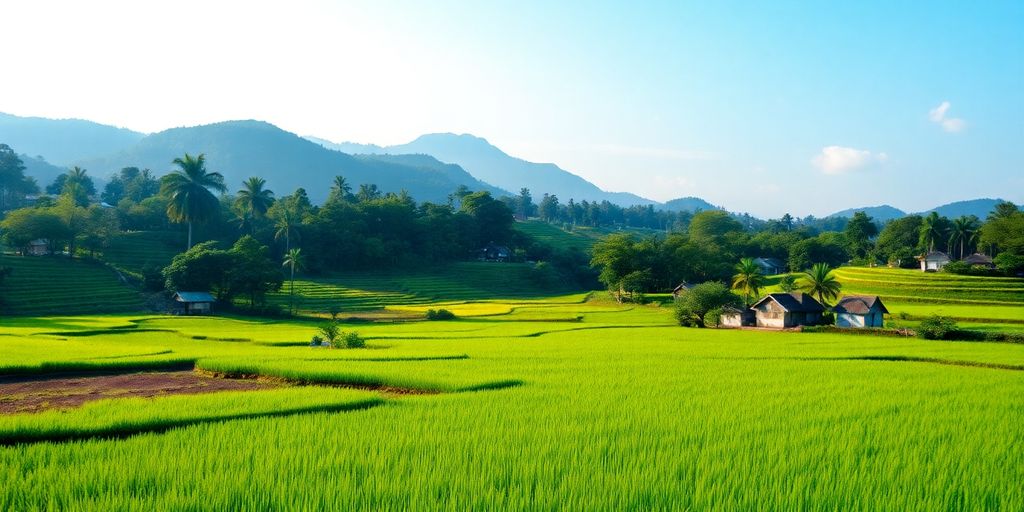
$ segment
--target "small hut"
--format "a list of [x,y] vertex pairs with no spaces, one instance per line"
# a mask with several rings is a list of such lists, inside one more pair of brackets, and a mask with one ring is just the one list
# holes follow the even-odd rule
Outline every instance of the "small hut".
[[836,305],[832,308],[836,315],[836,326],[846,328],[884,327],[884,315],[889,313],[879,297],[875,296],[853,295],[848,295],[841,298]]
[[980,266],[989,269],[994,269],[996,267],[992,258],[986,255],[979,253],[974,253],[964,258],[962,261],[971,266]]
[[174,295],[174,300],[182,307],[184,314],[195,315],[206,315],[212,313],[212,307],[215,300],[213,296],[208,292],[180,291]]
[[772,293],[759,300],[750,308],[755,311],[756,327],[787,328],[802,325],[815,325],[820,323],[825,309],[819,302],[809,295],[799,292],[791,293]]
[[756,319],[755,312],[750,309],[741,309],[729,307],[723,309],[720,319],[720,326],[736,328],[743,327],[752,326],[756,324]]
[[921,270],[925,272],[933,272],[941,270],[943,267],[951,261],[949,257],[946,253],[939,251],[932,251],[918,258]]

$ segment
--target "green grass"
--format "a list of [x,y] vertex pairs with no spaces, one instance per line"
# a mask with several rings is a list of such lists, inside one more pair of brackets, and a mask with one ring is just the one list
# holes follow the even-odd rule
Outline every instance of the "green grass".
[[114,271],[94,261],[56,256],[41,257],[0,255],[0,266],[12,267],[12,274],[0,284],[0,315],[29,315],[106,313],[119,311],[130,312],[143,310],[143,304],[138,292],[120,280]]
[[609,234],[625,231],[632,233],[639,237],[650,236],[661,236],[665,232],[657,230],[638,228],[596,228],[584,226],[577,226],[568,228],[538,220],[528,220],[514,224],[515,229],[531,236],[541,242],[562,249],[577,249],[589,254],[594,244]]
[[102,256],[104,260],[125,271],[135,274],[140,274],[147,265],[155,265],[162,268],[170,264],[173,257],[184,249],[184,242],[180,233],[166,232],[128,232],[120,234],[112,239],[109,245],[103,252]]
[[[313,388],[99,402],[73,412],[4,417],[0,428],[97,434],[74,442],[23,442],[0,448],[0,509],[358,509],[594,509],[1019,510],[1024,502],[1024,453],[1018,445],[1024,418],[1024,346],[837,334],[687,329],[672,326],[671,309],[562,298],[557,300],[512,300],[465,304],[469,313],[495,306],[504,310],[450,321],[348,326],[370,340],[367,350],[334,350],[295,345],[314,333],[315,322],[122,316],[18,319],[0,343],[8,366],[105,361],[138,362],[182,358],[196,361],[200,368],[260,374],[304,382],[407,387],[445,392],[418,396],[381,396],[336,389],[340,405],[350,397],[383,401],[383,406],[349,410],[317,410],[336,398]],[[146,427],[123,439],[101,437],[126,417]],[[306,412],[271,416],[266,411],[299,409],[309,403]],[[149,429],[162,418],[171,428]]]
[[[404,271],[337,274],[329,277],[301,278],[295,281],[296,309],[308,313],[324,313],[333,307],[344,312],[357,312],[378,310],[388,306],[426,304],[444,301],[484,300],[499,298],[534,298],[573,291],[559,283],[541,283],[534,277],[532,265],[517,263],[461,262],[442,268],[419,271]],[[268,302],[288,308],[290,283],[286,281],[280,292],[269,294]]]

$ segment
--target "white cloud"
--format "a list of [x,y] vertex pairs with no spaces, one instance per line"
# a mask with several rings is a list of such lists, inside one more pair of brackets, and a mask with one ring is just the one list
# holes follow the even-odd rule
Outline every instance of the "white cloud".
[[826,174],[841,174],[883,163],[888,159],[887,153],[873,153],[867,150],[838,146],[826,146],[811,160],[812,164]]
[[947,113],[951,106],[950,101],[943,101],[940,105],[929,111],[929,120],[939,125],[947,132],[954,133],[962,131],[966,126],[966,121],[960,118],[946,117]]

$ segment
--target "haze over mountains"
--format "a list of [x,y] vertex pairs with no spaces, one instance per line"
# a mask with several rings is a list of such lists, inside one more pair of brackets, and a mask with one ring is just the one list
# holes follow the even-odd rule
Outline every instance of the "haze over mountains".
[[[314,137],[304,138],[262,121],[230,121],[193,127],[173,128],[149,135],[83,120],[60,120],[0,114],[0,143],[7,144],[22,156],[28,173],[44,188],[66,168],[75,164],[88,169],[98,183],[125,166],[149,168],[159,176],[172,169],[171,160],[186,153],[206,153],[209,169],[224,174],[229,190],[235,191],[248,176],[262,176],[279,195],[287,194],[302,186],[315,203],[326,199],[332,177],[342,174],[355,189],[361,184],[375,184],[388,193],[406,190],[419,201],[443,202],[459,186],[489,191],[498,196],[518,193],[520,188],[529,188],[536,202],[546,193],[554,194],[564,203],[567,199],[597,201],[606,200],[622,206],[651,205],[665,210],[686,211],[725,209],[693,196],[660,203],[629,193],[605,191],[581,177],[550,163],[535,163],[511,156],[482,138],[466,134],[437,133],[424,135],[407,144],[384,147],[370,144],[338,143]],[[951,218],[971,214],[984,218],[996,202],[995,198],[956,202],[931,209]],[[881,223],[907,214],[889,205],[842,210],[830,216],[850,216],[856,211],[865,211]]]

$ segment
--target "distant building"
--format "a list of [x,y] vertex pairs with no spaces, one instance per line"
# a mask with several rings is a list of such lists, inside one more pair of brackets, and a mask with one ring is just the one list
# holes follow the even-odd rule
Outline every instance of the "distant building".
[[672,290],[672,294],[674,298],[678,298],[681,294],[689,290],[690,286],[687,282],[681,283]]
[[29,242],[26,255],[40,256],[49,254],[49,241],[46,239],[37,239]]
[[755,313],[755,324],[759,327],[782,328],[794,327],[800,325],[815,325],[820,323],[825,309],[819,302],[809,295],[798,292],[791,293],[772,293],[759,300],[751,308]]
[[497,245],[492,242],[478,251],[478,259],[481,261],[506,262],[510,261],[512,253],[508,247],[500,245]]
[[967,264],[973,266],[982,266],[989,269],[994,269],[995,265],[992,258],[986,255],[978,253],[974,253],[974,254],[967,256],[962,261]]
[[199,292],[181,291],[174,294],[174,299],[183,309],[186,314],[206,315],[212,313],[212,306],[215,301],[214,297],[209,292]]
[[720,327],[743,327],[755,325],[756,321],[755,312],[750,309],[727,308],[723,310],[720,320]]
[[764,275],[774,275],[787,272],[788,269],[784,262],[775,258],[764,258],[760,257],[753,260],[755,264],[759,267]]
[[836,326],[847,328],[884,327],[884,315],[889,313],[878,296],[849,295],[841,298],[837,304],[832,308],[836,315]]
[[917,258],[919,259],[921,270],[927,272],[938,271],[951,261],[949,257],[946,253],[939,251],[933,251]]

